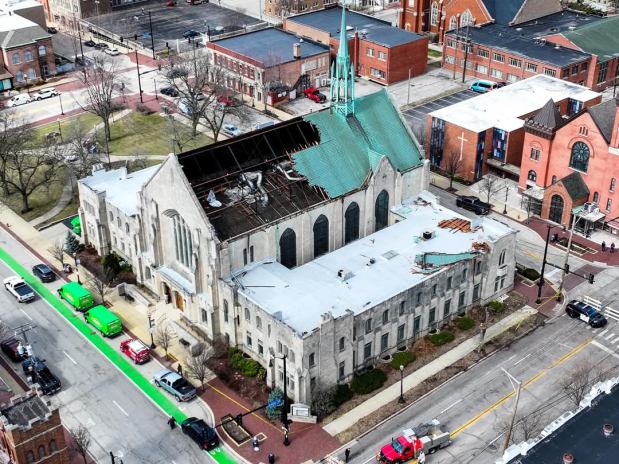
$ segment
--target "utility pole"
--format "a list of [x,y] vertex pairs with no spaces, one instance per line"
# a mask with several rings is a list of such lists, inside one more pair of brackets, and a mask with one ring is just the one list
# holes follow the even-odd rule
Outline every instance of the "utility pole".
[[465,81],[466,71],[468,56],[469,38],[470,26],[471,25],[467,24],[466,28],[466,34],[464,42],[464,48],[465,52],[464,57],[464,61],[462,73],[462,83],[466,82]]
[[538,292],[536,302],[536,304],[541,304],[541,299],[542,291],[544,284],[544,275],[547,256],[548,247],[549,243],[550,230],[556,226],[547,225],[547,232],[544,251],[543,259],[542,264],[541,271],[538,284]]
[[152,24],[151,11],[148,12],[149,19],[149,23],[150,33],[151,43],[152,55],[153,59],[155,59],[155,55],[154,40]]
[[140,102],[143,103],[143,98],[141,84],[141,80],[139,67],[138,52],[136,47],[135,51],[136,65],[137,70],[138,82],[139,90]]
[[575,226],[578,221],[578,215],[574,214],[570,231],[568,241],[567,248],[564,261],[562,268],[561,275],[560,284],[557,295],[557,301],[560,301],[561,297],[561,293],[563,288],[566,271],[568,264],[569,257],[571,252],[572,239]]
[[455,45],[454,52],[453,75],[452,77],[454,81],[456,78],[456,69],[458,62],[458,52],[460,28],[459,21],[460,14],[456,15],[457,22],[457,26],[455,32]]
[[509,427],[506,433],[506,437],[503,452],[508,448],[512,433],[517,412],[518,405],[521,391],[521,387],[522,383],[516,379],[503,368],[502,367],[503,372],[507,375],[513,387],[513,383],[517,384],[515,404],[514,403],[514,408],[511,419]]

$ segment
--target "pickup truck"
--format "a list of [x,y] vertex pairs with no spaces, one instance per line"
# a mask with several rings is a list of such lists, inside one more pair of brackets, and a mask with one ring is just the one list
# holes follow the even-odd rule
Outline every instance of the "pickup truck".
[[477,214],[481,215],[485,215],[489,213],[491,209],[491,204],[483,202],[478,198],[474,196],[459,196],[456,200],[456,206],[472,211]]
[[58,392],[61,388],[61,381],[49,370],[44,361],[34,356],[23,361],[22,366],[24,372],[31,383],[35,383],[39,385],[43,394],[50,395]]
[[196,390],[187,380],[177,373],[165,369],[154,374],[153,379],[156,386],[162,388],[175,397],[177,401],[188,401],[192,399],[196,396]]
[[15,276],[11,276],[4,279],[4,285],[7,291],[9,291],[20,303],[24,302],[28,302],[34,300],[35,296],[34,292],[24,281],[21,277]]
[[450,433],[442,430],[439,421],[435,419],[427,423],[421,424],[414,428],[410,428],[403,430],[402,435],[392,439],[391,443],[382,447],[376,458],[379,463],[390,464],[402,463],[413,459],[419,459],[421,454],[432,454],[438,450],[451,445]]

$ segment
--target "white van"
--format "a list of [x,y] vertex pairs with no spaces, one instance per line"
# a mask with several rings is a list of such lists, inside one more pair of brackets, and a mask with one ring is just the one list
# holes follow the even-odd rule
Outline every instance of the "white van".
[[18,94],[9,99],[7,105],[9,107],[19,106],[20,105],[30,103],[32,100],[30,96],[26,94]]

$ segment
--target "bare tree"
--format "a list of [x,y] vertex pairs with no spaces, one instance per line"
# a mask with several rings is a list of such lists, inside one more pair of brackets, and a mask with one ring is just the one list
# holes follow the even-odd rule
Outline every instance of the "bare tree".
[[158,324],[153,334],[154,340],[156,344],[160,346],[164,349],[166,358],[168,357],[168,351],[173,341],[176,337],[176,333],[169,324],[166,323],[162,324]]
[[86,85],[86,100],[87,104],[83,107],[84,110],[101,118],[104,126],[104,136],[106,143],[111,140],[110,119],[114,109],[113,99],[119,87],[120,83],[119,75],[117,65],[105,55],[98,54],[93,59],[93,64],[84,70],[84,74],[80,75],[80,79]]
[[207,364],[213,352],[211,348],[203,348],[201,352],[196,356],[191,356],[186,360],[185,371],[190,378],[197,380],[200,384],[202,391],[204,391],[204,383],[210,371]]
[[65,138],[66,143],[65,148],[68,153],[74,157],[69,166],[76,178],[80,179],[91,174],[93,166],[101,162],[101,157],[99,151],[98,146],[91,135],[91,131],[85,126],[78,117],[69,127],[66,131],[67,136]]
[[61,267],[64,267],[64,256],[65,258],[64,242],[62,241],[57,241],[51,246],[47,249],[47,250],[53,258],[59,261],[61,265]]
[[579,407],[581,402],[589,391],[593,382],[597,378],[593,364],[586,362],[581,362],[572,371],[570,375],[560,380],[559,385],[561,390],[569,400],[573,403],[575,407]]
[[30,146],[32,139],[32,131],[30,126],[23,121],[19,121],[10,113],[0,113],[0,181],[5,197],[11,194],[7,180],[8,172],[8,161],[10,157],[16,156],[16,153],[22,153],[25,147]]
[[453,181],[455,177],[459,174],[464,164],[462,156],[456,152],[450,152],[444,159],[444,169],[450,181],[449,186],[449,191],[453,190]]
[[87,428],[82,425],[70,429],[69,431],[73,441],[73,447],[77,453],[81,455],[85,464],[87,464],[87,459],[88,449],[90,445],[91,441],[91,437],[90,433]]
[[105,275],[101,279],[96,276],[88,280],[87,285],[101,302],[104,306],[106,303],[106,298],[110,293],[112,289],[110,280]]
[[168,134],[172,144],[172,152],[176,154],[176,153],[183,152],[184,147],[194,138],[191,134],[191,132],[186,129],[184,124],[176,119],[171,115],[169,115],[168,120],[166,126]]
[[498,177],[491,174],[488,174],[480,181],[479,186],[479,192],[485,195],[488,203],[490,203],[492,196],[496,194],[500,190],[503,188],[503,184]]

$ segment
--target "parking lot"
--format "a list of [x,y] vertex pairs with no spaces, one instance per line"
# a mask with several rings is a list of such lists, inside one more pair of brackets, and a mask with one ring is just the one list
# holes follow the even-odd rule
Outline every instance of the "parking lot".
[[220,34],[242,29],[260,23],[258,19],[224,8],[212,3],[205,3],[198,5],[190,5],[183,1],[178,1],[175,7],[167,7],[164,1],[141,3],[134,7],[123,9],[109,14],[91,17],[87,21],[95,26],[111,33],[111,38],[123,37],[125,43],[133,44],[136,33],[140,43],[149,49],[151,45],[149,15],[152,26],[155,51],[166,49],[166,42],[171,49],[181,51],[189,46],[188,41],[182,36],[186,31],[193,30],[201,34],[210,33],[210,39],[215,38]]
[[479,94],[470,90],[466,89],[412,108],[403,112],[405,118],[409,124],[414,134],[419,135],[424,135],[427,121],[427,115],[432,112],[448,106],[452,105],[479,95]]

